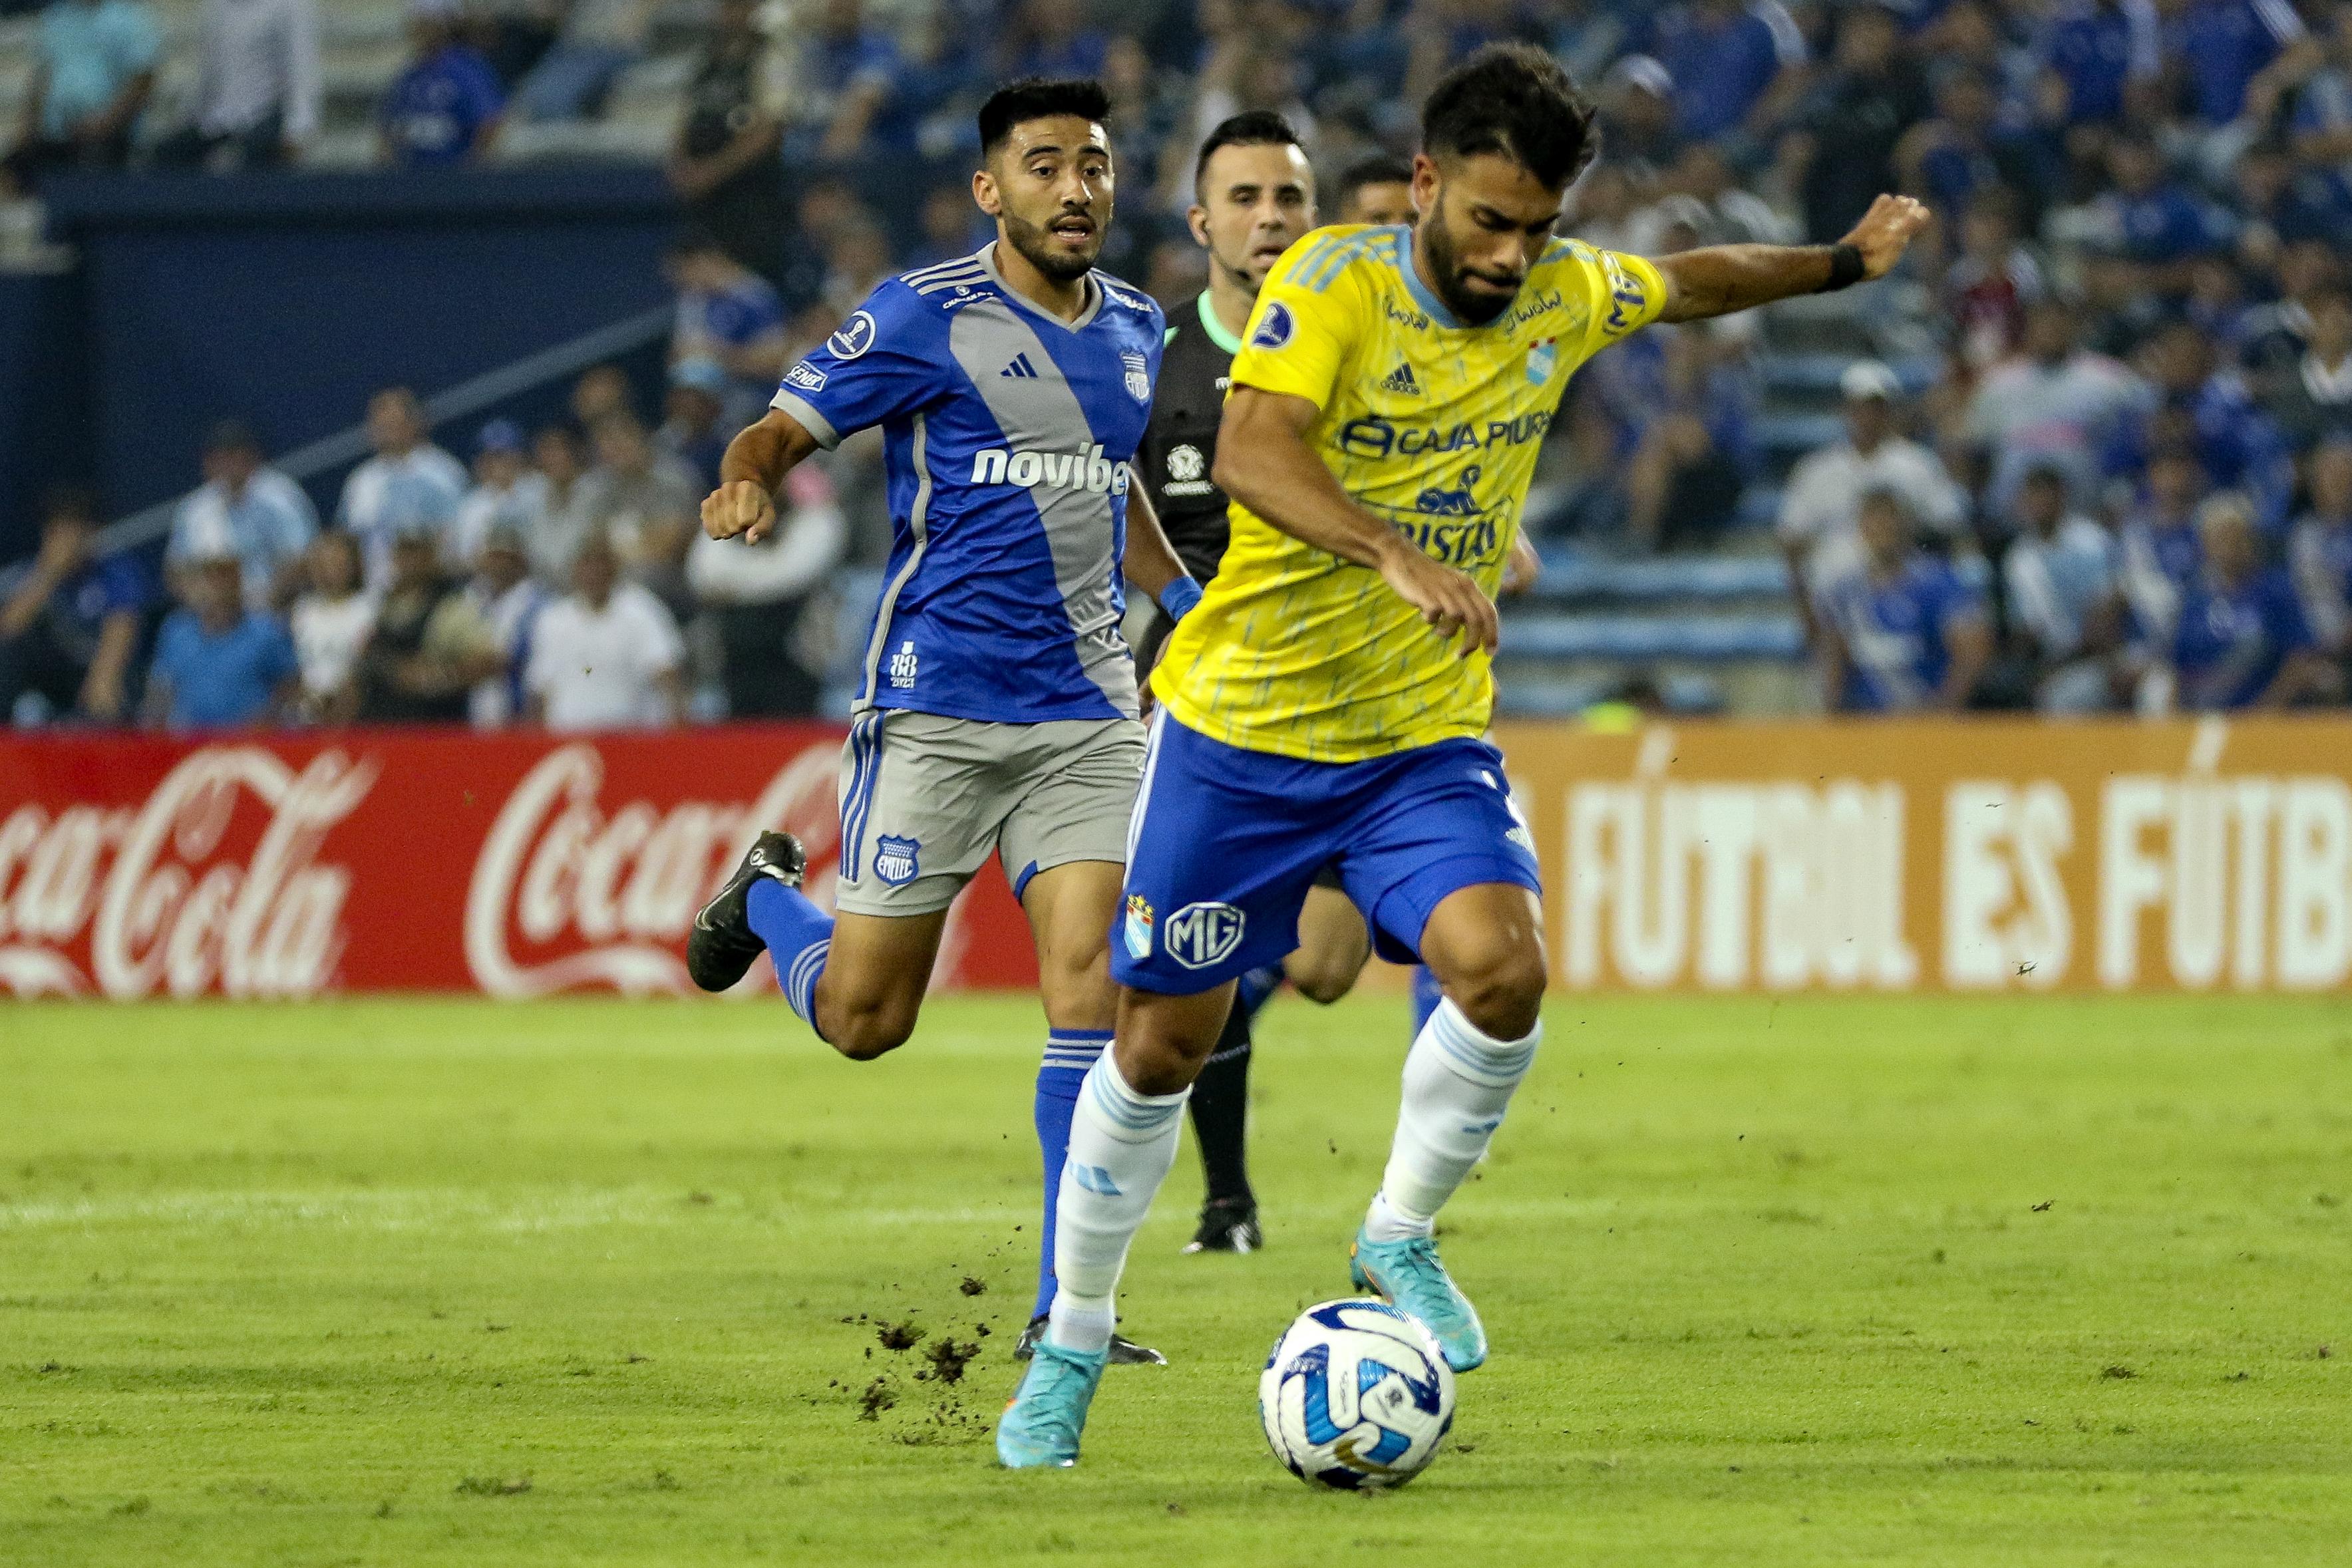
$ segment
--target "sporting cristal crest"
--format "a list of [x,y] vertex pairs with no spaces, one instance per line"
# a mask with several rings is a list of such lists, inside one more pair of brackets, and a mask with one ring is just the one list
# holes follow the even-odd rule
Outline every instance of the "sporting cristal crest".
[[1131,959],[1141,961],[1150,956],[1153,945],[1154,914],[1150,904],[1142,894],[1130,894],[1127,901],[1124,932],[1125,946]]

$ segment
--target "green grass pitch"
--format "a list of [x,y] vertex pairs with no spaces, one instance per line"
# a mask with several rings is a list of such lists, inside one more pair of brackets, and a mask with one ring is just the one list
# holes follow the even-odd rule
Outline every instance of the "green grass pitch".
[[[1326,1012],[1284,998],[1263,1024],[1255,1146],[1270,1247],[1251,1259],[1180,1258],[1199,1187],[1189,1146],[1128,1271],[1125,1321],[1175,1364],[1110,1374],[1077,1471],[1006,1475],[987,1443],[1028,1297],[1034,1218],[1029,1083],[1043,1023],[1027,998],[935,1002],[910,1048],[867,1067],[833,1059],[773,1004],[357,1002],[299,1007],[10,1007],[0,1021],[0,1564],[1322,1563],[1402,1547],[1453,1563],[2343,1563],[2352,1552],[2352,1010],[2340,1002],[1556,1001],[1540,1061],[1489,1161],[1445,1217],[1447,1257],[1488,1320],[1496,1357],[1464,1381],[1454,1440],[1421,1481],[1371,1499],[1310,1491],[1274,1465],[1255,1427],[1255,1373],[1297,1308],[1348,1291],[1343,1249],[1385,1153],[1406,1016],[1401,1000],[1367,997]],[[922,1340],[893,1351],[881,1330],[912,1324]]]

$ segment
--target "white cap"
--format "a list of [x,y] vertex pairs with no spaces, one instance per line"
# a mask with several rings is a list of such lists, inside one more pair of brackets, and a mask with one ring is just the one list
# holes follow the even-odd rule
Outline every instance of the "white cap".
[[1880,361],[1865,360],[1853,362],[1845,369],[1841,377],[1840,385],[1843,398],[1850,402],[1875,399],[1893,401],[1901,395],[1902,388],[1899,380],[1886,365]]
[[1675,83],[1667,68],[1654,57],[1643,54],[1623,56],[1612,66],[1606,75],[1605,86],[1632,85],[1660,98],[1672,97]]
[[185,516],[185,523],[175,540],[173,554],[183,563],[194,566],[218,560],[237,560],[238,555],[224,508],[193,507]]

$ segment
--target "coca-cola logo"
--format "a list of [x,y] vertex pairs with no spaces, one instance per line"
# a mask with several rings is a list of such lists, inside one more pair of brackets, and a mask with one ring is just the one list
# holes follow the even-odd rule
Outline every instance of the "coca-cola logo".
[[[20,758],[48,759],[13,774],[0,766],[0,789],[32,780],[25,793],[0,797],[0,990],[32,995],[302,997],[346,985],[474,986],[502,998],[605,988],[630,994],[691,991],[682,948],[694,915],[763,828],[796,833],[809,851],[808,894],[829,908],[837,860],[836,739],[752,734],[661,741],[565,742],[541,751],[513,739],[457,745],[461,768],[493,771],[487,831],[468,810],[478,790],[451,768],[450,738],[404,737],[288,759],[267,743],[200,747],[173,760],[142,801],[91,801],[93,781],[122,786],[142,755],[108,748],[26,750]],[[677,798],[696,776],[691,759],[724,754],[727,799]],[[942,934],[939,974],[954,977],[970,946],[961,905]],[[774,746],[774,769],[754,791],[740,768],[744,746]],[[772,974],[763,961],[740,989],[772,992]],[[504,762],[520,751],[529,765],[518,781]]]
[[590,986],[607,986],[630,994],[689,989],[680,946],[696,911],[764,828],[782,827],[799,835],[810,852],[810,894],[829,905],[837,820],[834,796],[837,752],[824,746],[804,748],[774,775],[758,799],[749,803],[688,800],[662,810],[640,800],[607,810],[599,800],[605,765],[594,746],[577,742],[556,748],[536,764],[508,797],[477,857],[466,905],[463,935],[468,968],[484,991],[502,997],[527,997]]
[[[352,885],[347,869],[314,861],[321,839],[364,798],[378,775],[376,767],[329,750],[299,769],[257,746],[201,748],[180,761],[138,809],[73,804],[52,813],[38,803],[20,804],[0,821],[0,984],[18,995],[81,994],[93,988],[108,997],[193,996],[214,988],[235,998],[315,994],[328,984],[341,949],[341,916]],[[221,851],[248,799],[271,813],[243,859]],[[86,976],[64,952],[88,927],[89,971]]]

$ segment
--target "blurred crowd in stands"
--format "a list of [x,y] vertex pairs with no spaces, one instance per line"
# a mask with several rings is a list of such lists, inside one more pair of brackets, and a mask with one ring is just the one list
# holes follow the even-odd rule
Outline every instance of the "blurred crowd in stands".
[[[1555,559],[1779,549],[1823,705],[1836,709],[2205,710],[2343,703],[2352,632],[2352,0],[1140,0],[1115,8],[1081,0],[410,0],[411,54],[376,118],[383,162],[423,168],[490,156],[503,125],[593,120],[660,38],[685,39],[668,172],[691,226],[668,260],[679,307],[663,409],[635,410],[617,374],[589,375],[562,423],[450,433],[472,467],[431,444],[413,396],[388,390],[367,414],[376,455],[351,476],[328,530],[235,424],[216,433],[165,562],[175,609],[151,637],[133,625],[152,599],[130,566],[89,557],[89,519],[62,497],[37,566],[0,612],[0,697],[37,688],[56,712],[124,718],[134,689],[155,718],[188,725],[278,716],[602,724],[812,708],[833,639],[835,569],[877,559],[887,535],[874,451],[856,443],[796,476],[787,526],[759,559],[701,540],[692,519],[727,436],[762,408],[778,374],[885,276],[982,243],[968,188],[977,100],[1012,75],[1095,74],[1112,89],[1121,204],[1105,266],[1176,305],[1205,277],[1183,218],[1198,138],[1238,109],[1279,110],[1299,131],[1322,175],[1412,152],[1417,101],[1434,76],[1486,41],[1524,37],[1554,50],[1601,105],[1602,155],[1571,195],[1565,232],[1648,255],[1704,244],[1833,240],[1882,189],[1917,193],[1941,220],[1894,281],[1749,317],[1645,332],[1580,373],[1555,425],[1526,524]],[[158,46],[145,0],[53,0],[37,28],[40,83],[5,168],[14,182],[138,158],[217,169],[297,161],[318,113],[314,0],[202,0],[202,89],[191,120],[137,132]]]
[[845,523],[824,470],[811,465],[791,477],[780,528],[758,547],[708,539],[697,523],[699,501],[715,482],[725,375],[712,361],[686,360],[674,366],[664,422],[643,421],[618,371],[603,366],[580,378],[568,417],[530,434],[499,418],[471,433],[471,468],[430,439],[416,397],[405,387],[379,392],[366,412],[373,455],[350,473],[326,527],[300,486],[268,465],[249,428],[230,421],[212,431],[203,455],[204,484],[177,507],[157,584],[135,554],[95,554],[96,522],[86,496],[66,491],[52,498],[39,556],[0,611],[0,691],[24,722],[45,714],[198,729],[254,724],[439,721],[585,729],[674,724],[687,718],[805,716],[816,711],[831,635],[830,574],[843,556]]

